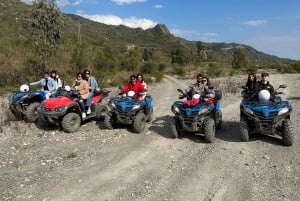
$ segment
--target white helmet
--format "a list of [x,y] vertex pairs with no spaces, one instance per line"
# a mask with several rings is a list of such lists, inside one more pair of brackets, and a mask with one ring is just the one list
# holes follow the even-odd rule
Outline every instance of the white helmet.
[[195,99],[199,99],[200,98],[200,94],[194,94],[193,97]]
[[127,96],[129,97],[133,97],[135,94],[135,92],[133,91],[128,91]]
[[67,91],[70,91],[71,89],[71,87],[67,85],[65,87],[64,85],[64,89]]
[[20,87],[20,92],[28,92],[29,90],[29,86],[26,84],[22,84]]
[[268,101],[270,98],[270,92],[269,91],[264,89],[265,90],[261,90],[258,94],[258,97],[260,101]]

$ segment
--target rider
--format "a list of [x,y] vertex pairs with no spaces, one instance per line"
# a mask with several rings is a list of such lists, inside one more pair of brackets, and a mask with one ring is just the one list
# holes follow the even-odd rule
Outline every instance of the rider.
[[187,96],[187,100],[183,102],[183,104],[192,105],[198,104],[200,100],[201,99],[205,101],[206,103],[213,104],[213,99],[215,95],[214,92],[213,87],[212,87],[208,77],[203,76],[202,74],[198,74],[197,77],[197,81],[196,83],[191,85],[185,90],[185,94],[183,95]]
[[210,104],[213,104],[213,98],[215,97],[215,93],[214,92],[213,87],[210,82],[209,78],[206,76],[205,75],[202,79],[202,87],[200,93],[201,98],[206,102]]
[[255,93],[256,83],[257,85],[256,80],[256,75],[253,73],[249,73],[248,76],[246,84],[247,89],[243,90],[242,93],[242,97],[248,97],[252,95],[253,93],[254,91]]
[[186,95],[188,100],[191,100],[194,94],[200,94],[203,89],[203,85],[202,80],[203,76],[202,74],[198,74],[196,77],[196,83],[191,85],[186,89],[184,91],[185,95]]
[[262,90],[264,89],[269,91],[271,95],[271,97],[275,95],[274,94],[275,91],[272,85],[270,84],[269,79],[269,74],[265,72],[261,73],[261,80],[257,82],[255,92],[256,90],[256,94]]
[[33,82],[29,84],[30,86],[35,85],[40,85],[42,91],[45,91],[46,96],[46,100],[47,99],[55,93],[56,89],[56,85],[55,81],[51,78],[49,72],[47,71],[45,72],[44,73],[44,78],[40,79],[39,81]]
[[143,97],[142,98],[144,99],[146,95],[147,88],[147,84],[144,80],[143,74],[139,73],[137,75],[137,81],[141,83],[143,86],[145,91]]
[[82,113],[82,118],[86,118],[85,108],[84,101],[88,98],[89,92],[89,86],[86,80],[83,79],[83,74],[79,72],[78,74],[77,72],[77,79],[73,81],[72,88],[78,91],[81,98],[81,100],[79,102]]
[[135,75],[131,75],[130,77],[130,81],[121,88],[121,93],[127,93],[129,91],[134,91],[135,93],[134,98],[141,100],[142,100],[143,96],[145,91],[143,85],[139,82],[138,82],[136,77]]
[[53,94],[53,97],[57,97],[59,94],[59,88],[60,90],[63,86],[63,82],[62,80],[57,73],[57,71],[56,70],[52,70],[50,73],[50,77],[55,81],[56,85],[56,90]]
[[90,114],[91,112],[91,108],[92,98],[94,95],[94,93],[95,89],[99,88],[98,85],[98,84],[94,76],[91,76],[91,74],[90,70],[84,70],[84,79],[88,82],[89,86],[89,93],[86,103],[87,108],[88,106],[87,114]]

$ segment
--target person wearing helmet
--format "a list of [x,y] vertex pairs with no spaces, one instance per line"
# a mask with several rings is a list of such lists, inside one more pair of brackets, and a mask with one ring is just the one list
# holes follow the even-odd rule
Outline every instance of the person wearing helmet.
[[265,72],[261,73],[261,80],[257,82],[256,87],[256,91],[257,95],[261,90],[265,90],[264,89],[269,91],[271,95],[271,99],[274,94],[274,89],[272,85],[270,84],[269,79],[269,74]]
[[143,99],[143,96],[145,91],[143,85],[139,82],[138,82],[136,77],[135,75],[131,75],[130,78],[129,82],[122,87],[121,89],[121,93],[126,93],[130,91],[134,91],[135,92],[134,97],[135,98],[141,100]]
[[56,89],[56,85],[55,81],[51,78],[49,72],[47,71],[45,72],[44,73],[44,78],[43,78],[38,81],[30,83],[30,86],[35,85],[40,85],[42,91],[45,91],[46,95],[46,97],[47,99],[55,93]]

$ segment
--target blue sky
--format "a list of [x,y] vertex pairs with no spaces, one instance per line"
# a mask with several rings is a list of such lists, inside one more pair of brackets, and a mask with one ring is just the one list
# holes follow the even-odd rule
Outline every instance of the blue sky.
[[[234,42],[249,45],[260,51],[281,57],[300,60],[300,0],[199,0],[57,0],[56,2],[60,9],[63,13],[80,15],[86,18],[107,24],[116,25],[122,24],[129,27],[139,27],[143,29],[151,28],[158,23],[165,24],[172,34],[190,40],[208,42],[223,42],[227,43]],[[20,0],[29,4],[32,0]]]

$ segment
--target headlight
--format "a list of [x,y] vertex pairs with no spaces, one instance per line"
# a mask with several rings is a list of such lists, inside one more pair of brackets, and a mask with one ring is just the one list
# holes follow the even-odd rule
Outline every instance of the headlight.
[[252,110],[246,107],[243,108],[246,113],[253,115],[254,114]]
[[201,110],[198,112],[199,115],[204,114],[210,111],[212,109],[208,108],[205,108]]
[[109,104],[109,105],[111,108],[115,108],[116,107],[115,103],[111,101]]
[[136,105],[131,109],[134,110],[141,108],[141,105]]
[[179,108],[173,105],[172,108],[173,113],[180,114],[180,112]]
[[289,108],[287,107],[282,108],[278,113],[278,116],[286,113],[289,112]]
[[67,107],[57,107],[59,108],[55,108],[54,111],[57,112],[64,112],[62,111],[66,110]]

